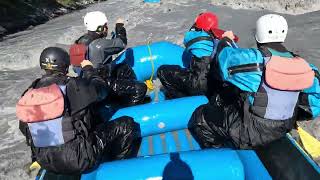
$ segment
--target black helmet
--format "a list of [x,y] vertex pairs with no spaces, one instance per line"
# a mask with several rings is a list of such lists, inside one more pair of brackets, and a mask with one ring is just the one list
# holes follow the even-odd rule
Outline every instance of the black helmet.
[[58,47],[49,47],[45,49],[44,49],[41,54],[40,57],[40,65],[41,69],[57,71],[65,73],[67,70],[70,64],[69,54],[63,49]]

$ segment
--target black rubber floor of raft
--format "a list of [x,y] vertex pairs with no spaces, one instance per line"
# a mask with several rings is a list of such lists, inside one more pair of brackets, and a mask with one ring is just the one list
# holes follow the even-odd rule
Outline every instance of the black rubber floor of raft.
[[270,144],[269,145],[258,150],[256,152],[266,168],[274,180],[320,180],[320,175],[317,171],[308,161],[304,156],[291,142],[288,138],[285,137],[281,139]]
[[[145,146],[141,144],[140,147],[138,154],[139,158],[141,156],[147,156],[152,155],[163,154],[172,152],[189,151],[195,150],[199,150],[200,148],[199,146],[194,144],[193,141],[196,142],[191,135],[188,129],[182,129],[184,130],[180,130],[153,135],[146,137],[147,141],[148,151],[150,153],[146,154],[142,149],[141,146]],[[160,140],[156,137],[160,137],[160,138],[161,149],[159,149],[155,150],[155,149],[160,147],[160,146],[155,147],[155,141]],[[186,137],[186,141],[181,140],[178,134],[179,134]],[[169,146],[174,148],[175,150],[176,151],[171,151],[169,147]],[[183,144],[184,148],[181,148]]]

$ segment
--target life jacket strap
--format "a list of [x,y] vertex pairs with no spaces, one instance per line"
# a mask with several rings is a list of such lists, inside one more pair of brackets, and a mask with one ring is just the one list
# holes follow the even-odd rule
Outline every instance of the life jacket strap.
[[200,36],[191,40],[187,43],[186,42],[185,48],[186,46],[186,49],[190,47],[192,45],[197,42],[206,40],[209,41],[213,41],[213,38],[208,36]]
[[318,71],[314,71],[315,72],[315,76],[320,82],[320,73]]
[[259,71],[263,71],[264,69],[264,64],[262,63],[249,63],[251,64],[247,64],[235,66],[229,67],[228,70],[229,75],[232,75],[237,73],[252,72]]

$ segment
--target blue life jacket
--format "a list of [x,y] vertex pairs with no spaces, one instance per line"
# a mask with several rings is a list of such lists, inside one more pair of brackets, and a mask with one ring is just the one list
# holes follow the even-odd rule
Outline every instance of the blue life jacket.
[[313,119],[314,118],[318,117],[320,114],[320,76],[318,68],[312,64],[310,64],[310,66],[315,72],[315,76],[313,84],[310,88],[303,90],[303,94],[304,92],[307,96],[308,105],[310,109]]
[[[250,96],[249,95],[250,108],[253,113],[264,119],[279,120],[286,120],[292,118],[296,106],[298,101],[300,91],[287,91],[274,89],[267,85],[264,79],[264,71],[266,63],[271,59],[271,57],[261,53],[258,49],[238,49],[230,47],[225,47],[220,53],[218,58],[221,71],[221,76],[224,80],[233,84],[244,91],[249,92]],[[282,53],[269,48],[268,47],[269,52],[274,56],[286,57],[287,58],[291,58],[294,56],[289,52]]]
[[209,57],[213,58],[215,54],[217,45],[219,41],[218,39],[215,39],[210,36],[207,32],[203,31],[197,31],[191,30],[187,32],[186,31],[184,38],[184,44],[186,48],[186,51],[188,51],[194,56],[200,59],[204,57]]

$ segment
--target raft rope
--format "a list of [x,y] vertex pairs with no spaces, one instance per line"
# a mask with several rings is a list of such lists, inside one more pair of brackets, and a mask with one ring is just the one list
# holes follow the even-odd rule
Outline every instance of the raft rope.
[[154,63],[152,53],[150,46],[151,41],[149,40],[147,44],[148,51],[150,56],[150,60],[152,68],[152,73],[150,79],[145,81],[146,87],[147,85],[148,90],[150,90],[150,91],[154,89],[154,86],[152,80],[153,80],[154,72]]

